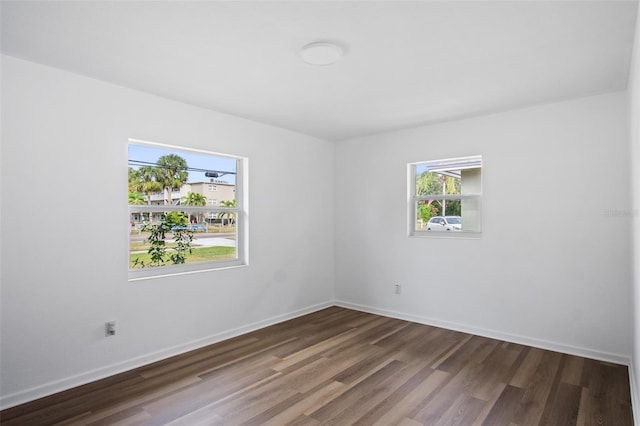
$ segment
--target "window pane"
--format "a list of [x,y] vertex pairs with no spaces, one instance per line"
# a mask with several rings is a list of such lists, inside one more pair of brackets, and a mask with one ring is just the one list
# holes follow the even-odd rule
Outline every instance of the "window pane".
[[475,198],[471,199],[465,199],[461,200],[461,205],[462,227],[463,231],[479,232],[481,231],[480,212],[480,200]]
[[[170,265],[196,263],[238,259],[236,220],[237,216],[236,181],[239,160],[221,155],[146,143],[140,144],[130,143],[128,160],[129,168],[128,192],[130,209],[130,270]],[[230,209],[221,211],[214,208]]]
[[206,205],[209,199],[217,200],[216,205],[231,207],[236,205],[236,185],[237,159],[191,151],[174,150],[153,146],[129,144],[129,204],[172,205]]
[[[236,218],[237,213],[233,211],[215,212],[208,211],[166,212],[161,210],[153,211],[138,211],[132,210],[130,216],[131,220],[130,243],[130,269],[136,269],[181,263],[195,263],[237,259],[236,243],[237,239]],[[165,261],[158,261],[160,253]],[[189,242],[190,250],[184,245]]]
[[416,231],[451,232],[458,232],[462,231],[471,232],[480,232],[480,218],[479,199],[473,198],[466,198],[464,199],[450,199],[444,200],[440,199],[426,200],[420,200],[416,202],[416,211],[415,215],[416,219],[415,228]]
[[[415,196],[446,195],[451,195],[477,193],[480,191],[480,172],[482,165],[482,159],[478,156],[457,159],[432,161],[421,163],[415,165]],[[477,185],[470,185],[471,181],[477,181]]]
[[410,183],[412,187],[414,211],[409,214],[414,222],[412,231],[443,232],[481,232],[480,203],[482,191],[482,156],[473,156],[416,163],[410,164]]
[[454,195],[461,194],[461,181],[460,177],[457,177],[429,171],[425,171],[416,175],[416,196],[425,196],[445,194]]

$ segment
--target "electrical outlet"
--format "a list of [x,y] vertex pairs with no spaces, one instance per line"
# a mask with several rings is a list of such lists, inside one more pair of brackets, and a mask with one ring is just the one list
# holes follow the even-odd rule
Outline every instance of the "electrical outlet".
[[110,321],[105,323],[105,336],[112,336],[116,334],[116,322],[114,321]]
[[401,293],[401,285],[399,284],[395,284],[395,290],[394,290],[396,295],[400,295]]

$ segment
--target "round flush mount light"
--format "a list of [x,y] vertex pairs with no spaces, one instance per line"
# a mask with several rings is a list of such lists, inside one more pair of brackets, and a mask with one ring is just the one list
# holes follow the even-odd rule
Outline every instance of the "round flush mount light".
[[334,43],[328,42],[315,42],[306,45],[300,50],[300,55],[305,62],[312,65],[329,65],[334,63],[340,59],[344,54],[344,49],[340,46]]

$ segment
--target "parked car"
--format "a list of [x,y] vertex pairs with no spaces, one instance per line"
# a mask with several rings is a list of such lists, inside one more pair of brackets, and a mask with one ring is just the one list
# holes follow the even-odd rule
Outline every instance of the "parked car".
[[462,221],[460,216],[434,216],[428,221],[427,226],[427,231],[462,231]]

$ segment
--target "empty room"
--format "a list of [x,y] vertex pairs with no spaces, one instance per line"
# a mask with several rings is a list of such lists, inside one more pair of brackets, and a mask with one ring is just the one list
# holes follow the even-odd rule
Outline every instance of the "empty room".
[[640,419],[640,33],[637,0],[362,1],[0,1],[1,36],[0,423],[8,425],[632,425]]

